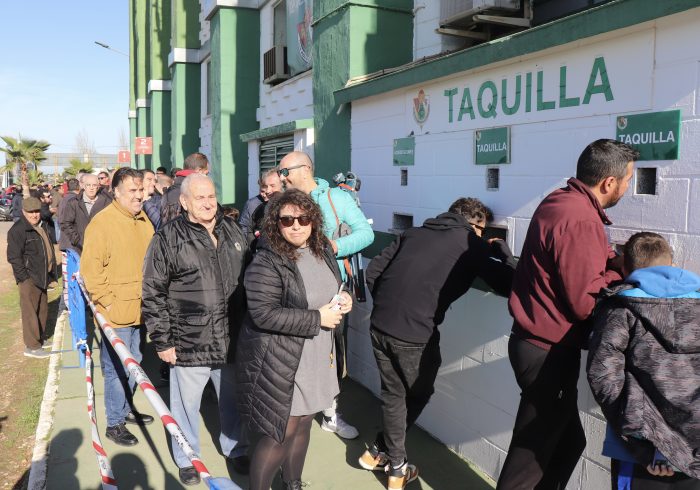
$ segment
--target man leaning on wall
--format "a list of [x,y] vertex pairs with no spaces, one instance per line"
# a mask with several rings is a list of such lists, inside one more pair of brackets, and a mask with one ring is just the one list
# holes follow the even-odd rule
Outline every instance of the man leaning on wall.
[[607,239],[604,226],[612,224],[603,210],[613,206],[622,198],[632,177],[634,162],[640,154],[629,146],[614,140],[600,139],[588,145],[578,159],[576,177],[568,179],[567,186],[548,195],[535,210],[529,226],[514,279],[509,308],[514,321],[509,342],[509,357],[521,394],[510,446],[497,486],[499,490],[522,489],[564,489],[585,447],[586,441],[578,410],[577,380],[579,376],[581,351],[589,330],[586,320],[591,316],[599,290],[621,279],[622,258],[616,257]]

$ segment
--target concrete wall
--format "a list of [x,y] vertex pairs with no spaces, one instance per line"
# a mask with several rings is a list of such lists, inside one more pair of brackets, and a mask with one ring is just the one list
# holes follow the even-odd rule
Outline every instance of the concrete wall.
[[[638,230],[656,231],[667,237],[674,248],[676,264],[700,273],[700,93],[699,87],[700,61],[700,8],[688,12],[495,65],[490,65],[451,77],[352,102],[352,170],[363,179],[362,199],[364,212],[375,221],[374,230],[389,231],[393,211],[414,215],[414,225],[445,210],[457,196],[478,196],[495,211],[496,222],[508,226],[508,243],[518,255],[532,214],[541,199],[575,173],[576,158],[588,143],[599,138],[616,138],[616,115],[681,109],[681,157],[676,161],[642,162],[637,166],[657,167],[657,195],[635,195],[635,176],[626,197],[608,213],[615,224],[608,229],[611,240],[622,241]],[[495,478],[501,472],[520,396],[507,358],[507,337],[512,323],[504,299],[474,289],[452,306],[441,329],[443,363],[432,400],[418,422],[424,428]],[[608,459],[600,456],[605,423],[582,376],[579,407],[589,443],[568,488],[596,489],[609,488]],[[474,165],[473,149],[474,129],[511,125],[511,165],[500,165],[500,190],[486,191],[486,167]],[[367,332],[371,300],[352,312],[349,357],[351,375],[378,393],[379,382]],[[416,136],[415,166],[408,166],[408,186],[400,186],[400,167],[392,166],[392,142],[410,135]],[[514,103],[516,76],[523,84],[528,72],[533,76],[530,111],[522,106],[510,116],[502,112],[501,83],[506,79],[508,104]],[[586,105],[584,98],[596,58],[604,57],[612,98],[595,92]],[[484,117],[475,104],[490,105],[488,100],[477,101],[477,90],[490,80],[499,90],[496,113]],[[430,100],[430,117],[421,125],[413,118],[413,100],[422,88]],[[567,66],[566,96],[579,98],[579,104],[568,107],[560,100],[560,67]],[[458,120],[464,88],[470,88],[474,104],[474,118],[466,109]],[[537,105],[536,72],[543,71],[541,99]],[[450,99],[444,92],[457,89],[450,116]],[[596,84],[602,83],[602,73],[596,72]]]

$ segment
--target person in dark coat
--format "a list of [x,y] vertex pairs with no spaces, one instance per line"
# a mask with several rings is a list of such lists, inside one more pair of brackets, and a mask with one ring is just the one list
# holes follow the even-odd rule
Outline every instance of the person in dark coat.
[[503,240],[486,241],[480,237],[492,214],[477,198],[462,198],[455,201],[447,212],[428,220],[421,226],[407,230],[370,262],[366,272],[367,284],[373,298],[370,333],[381,381],[383,431],[376,435],[375,441],[358,461],[363,468],[376,471],[387,471],[389,475],[388,489],[401,488],[418,476],[417,467],[408,463],[405,446],[406,430],[412,426],[427,404],[434,391],[434,383],[441,363],[438,326],[442,323],[450,305],[468,291],[477,276],[483,279],[500,295],[508,295],[516,265],[511,253]]
[[22,212],[23,192],[21,186],[16,186],[15,193],[12,199],[11,206],[11,216],[15,222],[20,220],[22,216]]
[[659,234],[644,232],[631,236],[624,249],[625,272],[630,272],[623,284],[610,291],[596,309],[587,365],[588,380],[594,396],[607,420],[609,429],[602,453],[612,459],[612,489],[635,488],[700,489],[700,432],[700,275],[672,266],[672,249]]
[[64,208],[59,216],[62,233],[60,248],[63,250],[70,248],[82,254],[85,231],[88,225],[95,215],[108,206],[112,202],[107,194],[99,192],[99,184],[96,176],[91,174],[84,174],[82,178],[83,190],[78,193],[76,197],[67,201]]
[[[229,351],[234,349],[238,330],[245,310],[245,297],[242,284],[248,249],[242,232],[232,219],[224,217],[218,209],[214,184],[208,176],[193,174],[183,180],[181,191],[182,214],[162,227],[151,241],[144,262],[144,276],[142,290],[142,317],[160,359],[170,365],[170,408],[195,452],[199,453],[199,414],[202,392],[210,379],[218,395],[221,431],[219,439],[222,452],[239,473],[247,473],[249,462],[247,455],[248,442],[242,431],[235,403],[235,379]],[[181,482],[187,485],[199,483],[200,479],[198,472],[173,437],[173,457],[178,467]]]
[[338,294],[341,278],[331,246],[324,234],[321,210],[307,194],[297,190],[291,190],[274,197],[269,203],[263,227],[263,239],[245,277],[248,311],[238,342],[236,354],[236,372],[238,388],[238,404],[241,415],[252,432],[260,437],[252,456],[250,475],[250,490],[268,490],[278,469],[282,466],[282,477],[287,489],[300,489],[304,461],[310,438],[311,424],[316,413],[326,408],[339,391],[335,365],[335,328],[353,305],[348,293]]
[[176,173],[173,174],[174,182],[163,195],[160,205],[160,211],[161,215],[160,226],[179,216],[182,208],[179,200],[180,194],[180,188],[183,181],[187,176],[193,173],[209,174],[209,162],[207,156],[201,153],[193,153],[184,159],[184,169],[173,168],[172,171]]
[[144,180],[144,196],[143,209],[146,214],[153,225],[154,229],[158,231],[160,224],[161,217],[160,208],[162,197],[160,193],[156,192],[156,174],[150,169],[143,170]]
[[248,200],[245,204],[239,220],[240,225],[244,233],[248,238],[249,243],[255,239],[255,232],[260,230],[258,226],[261,221],[262,213],[258,213],[258,222],[255,221],[254,214],[263,204],[268,202],[271,196],[282,190],[282,183],[275,167],[263,173],[258,182],[259,186],[259,193]]
[[23,200],[22,216],[19,221],[15,222],[8,232],[7,259],[12,267],[14,277],[19,288],[23,335],[25,347],[24,356],[44,359],[50,354],[42,350],[45,341],[46,325],[48,313],[47,290],[49,283],[56,279],[56,261],[53,246],[50,241],[46,224],[41,222],[40,210],[41,202],[35,196]]

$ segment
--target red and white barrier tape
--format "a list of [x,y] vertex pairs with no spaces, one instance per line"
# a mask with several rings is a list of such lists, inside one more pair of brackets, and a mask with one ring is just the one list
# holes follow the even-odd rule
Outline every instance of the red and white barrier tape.
[[201,460],[199,456],[190,445],[171,413],[140,365],[133,357],[126,346],[106,320],[102,314],[98,312],[94,303],[90,300],[82,279],[78,274],[78,281],[85,298],[94,314],[102,331],[133,378],[137,383],[160,418],[164,426],[173,437],[198,472],[203,481],[207,483],[210,488],[230,488],[226,485],[230,480],[224,483],[222,478],[213,478]]
[[102,484],[103,490],[117,490],[117,485],[107,455],[101,443],[98,431],[94,409],[94,388],[92,380],[92,361],[91,352],[87,344],[85,353],[86,359],[85,365],[86,367],[86,378],[88,399],[87,404],[88,413],[91,425],[92,444],[97,458]]

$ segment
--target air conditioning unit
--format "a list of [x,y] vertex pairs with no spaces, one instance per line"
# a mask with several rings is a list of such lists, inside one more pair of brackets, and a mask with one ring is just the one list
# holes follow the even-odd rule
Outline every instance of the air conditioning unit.
[[446,26],[453,25],[466,18],[472,17],[476,14],[488,11],[489,13],[512,14],[518,13],[521,8],[521,0],[441,0],[441,5],[440,26]]
[[290,78],[287,60],[287,46],[273,46],[273,48],[264,53],[263,57],[264,75],[264,83],[272,85],[279,83]]

